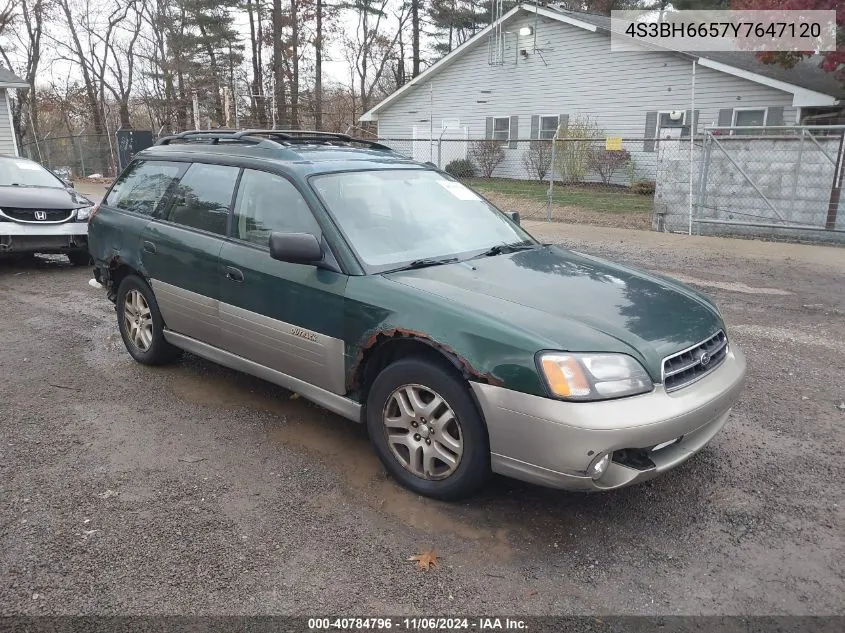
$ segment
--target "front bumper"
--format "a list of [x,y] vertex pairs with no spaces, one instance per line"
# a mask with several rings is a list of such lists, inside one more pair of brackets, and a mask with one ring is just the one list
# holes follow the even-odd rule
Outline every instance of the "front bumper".
[[[570,490],[593,491],[612,489],[647,480],[682,463],[706,445],[725,423],[731,408],[739,396],[745,378],[746,366],[744,354],[732,343],[722,366],[700,380],[680,390],[668,393],[659,384],[651,393],[616,400],[584,403],[568,402],[535,396],[480,383],[471,383],[487,423],[491,452],[491,466],[494,472],[537,484]],[[597,455],[604,451],[613,452],[613,459],[602,477],[595,481],[587,475],[587,467]],[[651,448],[678,438],[677,442],[655,451]]]
[[75,250],[87,250],[87,222],[71,222],[49,224],[0,222],[0,254],[9,253],[41,252],[46,253],[62,253]]

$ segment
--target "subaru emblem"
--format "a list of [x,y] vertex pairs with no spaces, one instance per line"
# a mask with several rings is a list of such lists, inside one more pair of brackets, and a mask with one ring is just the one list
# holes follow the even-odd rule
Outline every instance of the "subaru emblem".
[[702,352],[699,358],[699,361],[702,367],[707,367],[707,366],[710,362],[712,357],[711,356],[708,352],[704,351],[705,352]]

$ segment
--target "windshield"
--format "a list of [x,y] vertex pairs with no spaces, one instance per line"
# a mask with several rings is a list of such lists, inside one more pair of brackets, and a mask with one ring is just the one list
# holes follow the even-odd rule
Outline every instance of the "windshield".
[[0,161],[0,186],[18,186],[64,188],[64,183],[40,165],[32,161],[22,159],[8,158],[2,157]]
[[323,175],[313,178],[311,182],[361,260],[367,267],[384,271],[415,261],[476,255],[498,245],[528,242],[535,244],[533,239],[482,198],[463,185],[436,172],[424,170],[383,170],[351,172]]

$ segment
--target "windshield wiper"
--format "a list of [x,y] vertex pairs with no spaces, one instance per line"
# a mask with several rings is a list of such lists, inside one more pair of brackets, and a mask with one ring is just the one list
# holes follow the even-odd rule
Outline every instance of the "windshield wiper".
[[460,258],[454,257],[450,257],[448,258],[442,258],[438,259],[434,258],[425,258],[411,261],[410,263],[405,266],[398,268],[391,272],[412,269],[416,269],[433,266],[448,264],[458,262]]
[[507,252],[507,253],[533,249],[537,245],[534,243],[526,240],[519,242],[498,244],[477,256],[480,257],[486,257],[499,255]]

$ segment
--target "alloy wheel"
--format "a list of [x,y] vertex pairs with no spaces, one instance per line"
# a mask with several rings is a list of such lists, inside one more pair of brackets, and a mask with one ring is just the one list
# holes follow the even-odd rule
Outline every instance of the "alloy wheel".
[[413,384],[399,387],[388,398],[382,416],[388,445],[392,454],[406,470],[421,478],[431,480],[445,479],[455,472],[463,454],[463,436],[460,424],[451,407],[438,393],[422,385]]
[[153,338],[153,322],[150,308],[142,293],[136,289],[131,289],[126,294],[124,302],[124,312],[123,316],[125,329],[132,344],[141,351],[145,352],[150,348]]

